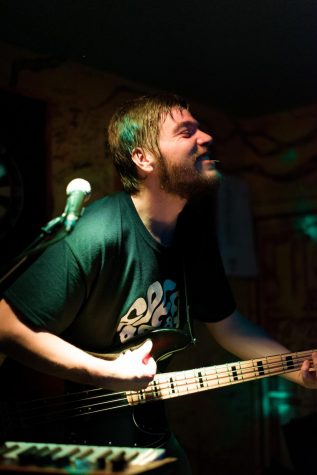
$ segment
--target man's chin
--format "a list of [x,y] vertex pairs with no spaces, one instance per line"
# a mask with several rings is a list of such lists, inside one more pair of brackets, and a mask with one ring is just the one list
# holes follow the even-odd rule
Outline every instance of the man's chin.
[[208,169],[204,171],[201,175],[201,177],[205,179],[207,181],[211,181],[209,182],[213,185],[217,183],[221,180],[221,174],[218,169],[212,168],[214,169]]
[[163,162],[161,169],[161,188],[170,194],[178,196],[183,199],[189,200],[194,197],[201,196],[212,195],[218,187],[218,185],[221,179],[221,173],[214,167],[207,166],[203,167],[199,170],[190,167],[186,168],[175,168],[168,170]]
[[207,175],[202,175],[196,180],[190,182],[179,184],[178,189],[175,191],[177,195],[189,201],[195,198],[205,197],[210,196],[208,197],[213,197],[221,181],[221,175],[219,171],[214,170],[214,172]]

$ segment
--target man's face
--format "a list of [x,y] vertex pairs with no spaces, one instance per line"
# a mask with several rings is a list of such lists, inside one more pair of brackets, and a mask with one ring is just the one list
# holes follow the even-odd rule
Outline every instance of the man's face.
[[218,181],[220,174],[215,167],[215,161],[209,156],[209,148],[212,142],[212,137],[199,129],[199,124],[186,109],[180,110],[176,108],[171,113],[167,115],[161,126],[158,140],[158,144],[160,152],[158,159],[160,183],[162,188],[167,192],[188,199],[194,196],[211,191],[214,184]]

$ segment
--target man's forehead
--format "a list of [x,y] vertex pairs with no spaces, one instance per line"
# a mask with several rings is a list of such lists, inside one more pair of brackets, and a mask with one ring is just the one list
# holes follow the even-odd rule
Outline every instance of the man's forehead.
[[192,123],[193,124],[198,124],[197,120],[195,119],[187,109],[181,108],[173,108],[163,119],[160,129],[163,131],[168,129],[175,130],[184,125]]

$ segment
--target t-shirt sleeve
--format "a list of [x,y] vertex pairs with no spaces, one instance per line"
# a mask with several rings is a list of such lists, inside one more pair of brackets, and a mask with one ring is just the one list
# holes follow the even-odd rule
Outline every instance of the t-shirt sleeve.
[[4,293],[4,297],[23,318],[37,327],[46,329],[57,334],[62,333],[72,322],[84,301],[86,293],[86,285],[79,265],[73,253],[65,239],[51,246],[32,263],[15,281]]
[[120,232],[120,219],[118,219],[118,201],[116,197],[110,199],[106,197],[91,204],[86,210],[73,231],[58,242],[49,246],[13,283],[4,293],[4,297],[25,321],[39,328],[45,329],[56,334],[67,334],[69,338],[73,338],[74,327],[80,328],[76,334],[77,342],[79,331],[82,337],[87,337],[86,322],[91,326],[91,319],[98,320],[94,316],[94,312],[104,315],[101,305],[104,299],[105,289],[107,287],[117,254],[117,245]]

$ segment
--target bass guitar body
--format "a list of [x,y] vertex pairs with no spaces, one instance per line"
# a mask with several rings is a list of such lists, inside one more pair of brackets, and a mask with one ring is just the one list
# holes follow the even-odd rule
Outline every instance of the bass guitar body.
[[[164,409],[162,400],[148,403],[150,404],[132,405],[128,404],[125,393],[114,393],[61,380],[29,369],[8,358],[2,364],[0,371],[2,382],[0,400],[0,439],[5,440],[15,440],[79,444],[110,445],[117,446],[158,447],[162,445],[169,435]],[[189,340],[186,334],[177,330],[162,330],[151,332],[153,347],[152,355],[163,368],[170,355],[188,346]],[[111,351],[104,354],[92,353],[96,356],[106,359],[115,359],[120,353],[135,349],[150,337],[145,334],[124,345],[111,348]]]

